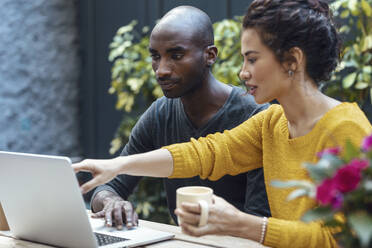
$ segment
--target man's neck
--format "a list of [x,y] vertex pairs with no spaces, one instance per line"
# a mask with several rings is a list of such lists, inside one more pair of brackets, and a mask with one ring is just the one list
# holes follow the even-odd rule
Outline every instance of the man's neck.
[[231,87],[216,80],[213,75],[209,72],[208,78],[204,84],[198,89],[194,92],[188,95],[181,98],[185,113],[186,113],[189,119],[194,125],[197,128],[199,128],[208,122],[219,110],[223,106],[227,100],[230,94],[232,89]]

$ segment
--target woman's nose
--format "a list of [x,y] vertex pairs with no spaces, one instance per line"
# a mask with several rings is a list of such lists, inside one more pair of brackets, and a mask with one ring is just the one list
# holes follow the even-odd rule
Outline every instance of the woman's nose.
[[251,73],[249,71],[241,70],[239,74],[239,78],[243,81],[246,81],[250,79],[251,77]]

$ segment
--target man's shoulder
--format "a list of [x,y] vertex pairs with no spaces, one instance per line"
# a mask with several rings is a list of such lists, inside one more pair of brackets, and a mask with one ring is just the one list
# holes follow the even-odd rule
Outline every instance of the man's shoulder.
[[259,110],[255,112],[258,112],[265,109],[269,107],[269,104],[257,104],[254,99],[254,97],[241,88],[236,86],[232,86],[233,88],[231,94],[230,105],[235,107],[234,108],[240,109],[244,111],[252,111],[257,109]]
[[256,103],[253,96],[249,94],[244,90],[241,88],[237,86],[232,86],[232,88],[231,97],[233,101],[238,102],[238,101],[244,104],[252,105],[254,106],[258,106],[260,105]]

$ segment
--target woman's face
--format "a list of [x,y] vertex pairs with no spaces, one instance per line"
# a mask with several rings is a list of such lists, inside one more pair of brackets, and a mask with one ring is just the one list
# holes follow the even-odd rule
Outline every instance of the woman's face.
[[244,61],[240,74],[240,79],[243,80],[247,88],[248,92],[254,96],[256,102],[260,104],[269,102],[275,99],[279,100],[283,96],[290,90],[290,82],[288,74],[280,63],[279,63],[271,49],[270,49],[262,43],[258,32],[255,29],[249,28],[243,31],[241,38],[241,51]]

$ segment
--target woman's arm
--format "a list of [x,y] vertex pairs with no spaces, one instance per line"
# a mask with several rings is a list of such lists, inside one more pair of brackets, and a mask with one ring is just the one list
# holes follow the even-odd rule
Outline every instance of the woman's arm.
[[271,247],[285,248],[290,247],[296,248],[305,247],[313,248],[322,247],[329,248],[338,247],[329,228],[323,227],[321,223],[317,222],[306,223],[299,221],[284,220],[276,218],[270,218],[266,219],[246,213],[240,211],[220,197],[213,196],[214,203],[210,206],[208,221],[206,226],[198,227],[200,216],[200,208],[198,204],[192,203],[183,203],[181,208],[176,209],[175,213],[183,220],[181,226],[184,233],[194,236],[199,236],[211,234],[235,236],[261,242],[265,245]]
[[171,176],[173,169],[173,159],[171,153],[165,149],[159,149],[150,152],[127,156],[122,156],[112,159],[106,159],[98,160],[86,159],[79,163],[73,164],[72,166],[75,172],[83,171],[90,172],[94,178],[80,187],[83,194],[91,190],[97,186],[110,181],[118,174],[126,174],[136,176],[165,177]]
[[93,179],[80,187],[83,193],[87,192],[99,185],[107,182],[111,180],[118,174],[125,174],[137,176],[187,178],[199,175],[203,178],[208,178],[212,180],[216,180],[226,174],[235,175],[257,168],[262,167],[262,157],[261,132],[262,120],[266,111],[263,111],[232,130],[225,131],[223,134],[219,133],[212,134],[197,140],[193,139],[189,142],[172,145],[150,152],[128,156],[124,156],[105,160],[85,160],[79,163],[73,165],[75,172],[82,171],[86,171],[92,173]]

